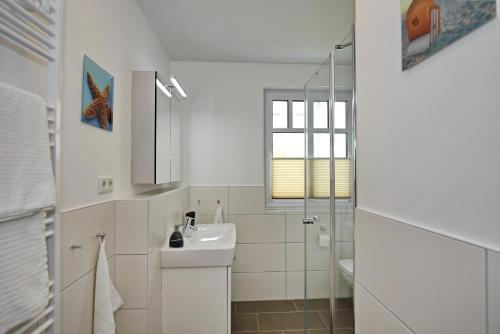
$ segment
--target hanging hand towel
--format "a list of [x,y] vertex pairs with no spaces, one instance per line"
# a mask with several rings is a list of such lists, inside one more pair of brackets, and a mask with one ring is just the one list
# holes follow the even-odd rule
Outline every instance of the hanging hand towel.
[[218,206],[215,211],[214,215],[213,224],[222,224],[224,223],[223,216],[223,212],[222,205],[223,204],[219,203]]
[[103,240],[100,246],[96,271],[94,309],[94,334],[115,334],[114,312],[123,304],[123,300],[118,293],[110,279],[109,274],[108,262],[105,252],[105,241]]
[[0,155],[1,159],[0,168],[0,222],[28,213],[32,213],[55,204],[56,199],[49,140],[47,113],[45,102],[41,97],[25,91],[0,82]]
[[42,312],[49,303],[49,280],[47,262],[47,250],[44,232],[43,214],[41,212],[33,215],[0,223],[0,333],[4,333],[10,329],[22,323],[31,319]]

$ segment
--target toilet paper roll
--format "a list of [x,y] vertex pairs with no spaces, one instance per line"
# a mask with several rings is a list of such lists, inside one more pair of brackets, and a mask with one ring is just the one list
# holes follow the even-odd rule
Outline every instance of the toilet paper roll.
[[330,238],[329,234],[325,233],[320,233],[319,236],[318,241],[319,239],[319,246],[322,247],[329,247],[330,245]]

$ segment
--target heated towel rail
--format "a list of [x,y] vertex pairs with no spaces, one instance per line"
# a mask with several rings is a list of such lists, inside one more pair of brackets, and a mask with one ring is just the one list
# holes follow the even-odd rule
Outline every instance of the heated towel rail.
[[[59,85],[58,81],[59,57],[59,26],[61,9],[59,0],[0,0],[0,44],[13,49],[22,57],[33,59],[47,68],[47,80],[46,84],[47,90],[47,111],[51,152],[56,182],[58,186],[59,119]],[[59,212],[57,206],[44,209],[45,216],[44,221],[46,230],[45,235],[47,246],[49,276],[50,302],[44,311],[26,323],[13,330],[12,333],[19,334],[29,333],[34,334],[50,333],[54,334],[59,332],[59,303],[58,299],[59,283],[58,253],[59,243]]]

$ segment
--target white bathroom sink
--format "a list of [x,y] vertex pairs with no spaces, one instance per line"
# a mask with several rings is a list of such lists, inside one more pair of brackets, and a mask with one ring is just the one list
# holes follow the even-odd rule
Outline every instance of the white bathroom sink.
[[161,264],[163,268],[207,267],[223,267],[232,265],[234,258],[236,238],[236,230],[234,224],[226,223],[228,224],[197,224],[198,230],[193,232],[192,236],[188,238],[184,237],[184,247],[180,248],[170,248],[167,241],[161,249]]

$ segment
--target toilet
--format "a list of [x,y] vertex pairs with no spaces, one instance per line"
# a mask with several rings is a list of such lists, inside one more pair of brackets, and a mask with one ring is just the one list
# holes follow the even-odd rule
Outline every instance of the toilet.
[[339,261],[339,266],[340,272],[343,277],[346,281],[349,287],[352,289],[354,280],[353,275],[354,275],[353,268],[353,259],[344,259]]

